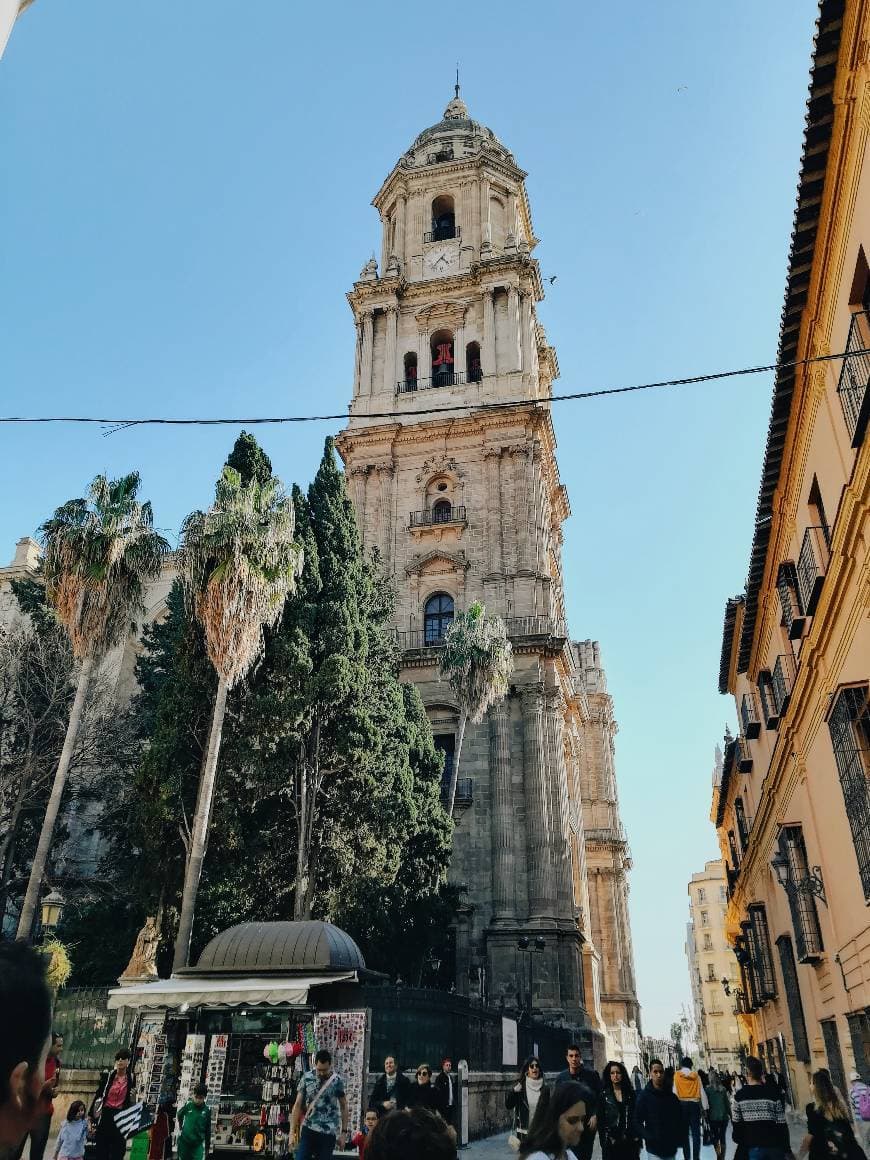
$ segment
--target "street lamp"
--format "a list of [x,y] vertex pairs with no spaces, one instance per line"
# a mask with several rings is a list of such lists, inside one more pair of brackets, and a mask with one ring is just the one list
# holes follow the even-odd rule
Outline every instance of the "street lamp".
[[818,898],[827,906],[825,890],[820,866],[809,867],[805,876],[796,880],[792,863],[782,847],[770,862],[779,883],[790,897],[801,893],[812,895]]
[[53,888],[42,900],[40,913],[42,930],[47,934],[52,933],[60,923],[65,905],[65,899],[57,889]]

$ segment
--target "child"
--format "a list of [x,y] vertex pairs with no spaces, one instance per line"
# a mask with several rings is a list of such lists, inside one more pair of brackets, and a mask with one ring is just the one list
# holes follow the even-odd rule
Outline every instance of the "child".
[[84,1156],[88,1130],[86,1118],[86,1105],[80,1100],[76,1100],[71,1104],[67,1114],[66,1121],[61,1127],[57,1140],[54,1155],[55,1160],[81,1160]]
[[170,1132],[170,1126],[166,1100],[159,1102],[154,1123],[149,1132],[149,1139],[148,1160],[164,1160],[165,1150],[165,1144]]
[[364,1118],[364,1125],[362,1130],[354,1134],[351,1143],[359,1148],[359,1157],[364,1158],[369,1135],[377,1124],[378,1120],[378,1112],[372,1109],[366,1111]]
[[205,1104],[207,1089],[205,1085],[199,1084],[193,1088],[193,1098],[178,1113],[178,1120],[181,1130],[177,1143],[177,1160],[204,1160],[204,1156],[211,1152],[211,1110]]

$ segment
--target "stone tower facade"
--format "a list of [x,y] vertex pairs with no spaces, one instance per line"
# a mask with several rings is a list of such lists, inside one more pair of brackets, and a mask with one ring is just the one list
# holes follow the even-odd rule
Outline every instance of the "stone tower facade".
[[[439,647],[454,612],[479,599],[505,619],[515,652],[514,682],[508,697],[466,735],[459,772],[452,880],[463,885],[465,902],[456,936],[457,990],[528,1004],[601,1032],[607,1024],[638,1019],[626,898],[628,857],[618,811],[612,744],[615,726],[595,643],[569,641],[562,578],[562,525],[570,510],[559,476],[549,398],[559,364],[536,314],[543,291],[524,173],[492,131],[470,118],[458,90],[439,123],[421,133],[373,198],[382,222],[381,259],[368,261],[349,296],[357,333],[351,418],[338,440],[366,549],[377,548],[397,586],[396,626],[403,652],[403,678],[418,684],[449,771],[459,709],[438,673]],[[522,937],[531,937],[530,951],[517,947]]]

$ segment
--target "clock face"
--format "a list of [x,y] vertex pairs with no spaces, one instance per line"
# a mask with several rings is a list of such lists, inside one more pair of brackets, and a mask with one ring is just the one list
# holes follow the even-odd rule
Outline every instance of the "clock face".
[[436,247],[426,254],[424,265],[427,272],[436,275],[444,274],[450,271],[454,262],[454,255],[448,247]]

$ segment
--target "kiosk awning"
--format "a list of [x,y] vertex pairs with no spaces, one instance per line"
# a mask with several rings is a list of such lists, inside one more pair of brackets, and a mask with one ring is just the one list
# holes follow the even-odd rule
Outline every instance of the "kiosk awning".
[[109,991],[108,1008],[113,1009],[124,1007],[135,1009],[164,1009],[178,1007],[184,1004],[191,1006],[231,1006],[264,1004],[269,1005],[303,1005],[307,1003],[309,990],[313,987],[340,982],[357,981],[357,973],[353,971],[340,974],[277,978],[238,978],[180,977],[115,988]]

